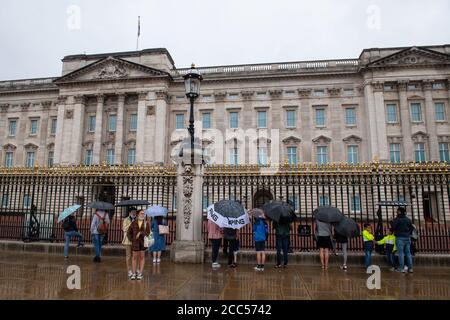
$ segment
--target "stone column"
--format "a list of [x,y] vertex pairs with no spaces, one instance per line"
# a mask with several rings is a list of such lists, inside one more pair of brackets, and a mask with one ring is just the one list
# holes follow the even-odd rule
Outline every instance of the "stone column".
[[72,152],[71,159],[72,157],[71,164],[81,164],[81,154],[83,138],[84,129],[85,107],[85,96],[74,96],[75,100],[73,119],[72,124],[73,122],[72,131]]
[[166,91],[161,90],[155,92],[157,100],[155,110],[155,121],[154,152],[155,156],[154,161],[157,163],[165,163],[166,158],[165,157],[166,153],[167,141],[167,105],[168,95]]
[[369,137],[368,139],[370,143],[370,151],[371,149],[370,156],[371,160],[379,156],[378,139],[377,133],[376,116],[375,104],[374,100],[373,89],[370,82],[365,84],[364,88],[365,102],[367,107],[369,124]]
[[185,263],[204,263],[204,243],[202,240],[202,229],[203,217],[202,202],[203,166],[201,163],[201,154],[195,156],[195,164],[191,164],[190,150],[187,146],[180,160],[177,169],[177,208],[176,231],[176,240],[173,242],[170,253],[172,262]]
[[57,129],[55,139],[55,145],[54,162],[56,165],[61,164],[62,160],[62,152],[65,130],[64,126],[65,114],[65,107],[66,97],[60,96],[57,101],[57,107],[58,111],[57,118]]
[[423,81],[423,87],[425,98],[425,117],[426,128],[428,136],[428,143],[427,143],[429,151],[429,160],[434,161],[439,161],[439,156],[438,141],[437,137],[435,116],[433,100],[432,95],[432,81]]
[[373,85],[374,99],[374,105],[376,120],[377,135],[378,147],[378,156],[380,161],[389,161],[389,153],[387,139],[386,118],[385,113],[384,98],[383,94],[384,84],[382,83],[376,83]]
[[93,164],[100,164],[101,154],[102,139],[103,127],[103,118],[104,100],[104,96],[103,94],[99,94],[98,96],[97,94],[97,103],[95,130],[95,135],[93,149]]
[[408,102],[407,97],[407,81],[400,81],[398,84],[400,106],[400,118],[401,128],[403,139],[403,148],[402,161],[413,161],[413,144],[411,136],[411,129],[410,114]]
[[122,164],[123,160],[123,156],[122,153],[123,147],[124,127],[125,123],[124,118],[124,111],[125,95],[121,93],[118,97],[118,101],[117,120],[115,138],[115,164]]
[[146,123],[146,104],[148,93],[146,92],[139,92],[138,97],[138,105],[137,120],[136,143],[136,164],[144,164],[144,141],[145,136],[144,132]]

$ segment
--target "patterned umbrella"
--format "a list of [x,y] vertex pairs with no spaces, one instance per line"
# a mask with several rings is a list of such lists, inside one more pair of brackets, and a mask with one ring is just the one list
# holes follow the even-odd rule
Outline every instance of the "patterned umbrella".
[[62,221],[69,216],[75,212],[80,208],[81,208],[81,205],[75,204],[77,205],[73,205],[65,209],[59,214],[58,219],[58,223]]
[[222,228],[228,228],[239,229],[249,223],[249,217],[247,212],[241,204],[236,201],[232,200],[221,200],[207,208],[207,218]]

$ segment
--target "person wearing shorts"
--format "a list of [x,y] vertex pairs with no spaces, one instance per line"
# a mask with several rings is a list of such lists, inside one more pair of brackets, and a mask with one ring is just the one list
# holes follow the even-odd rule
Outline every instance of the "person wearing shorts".
[[265,246],[268,235],[268,225],[266,221],[264,215],[255,218],[253,226],[253,230],[255,243],[255,247],[257,258],[257,265],[254,267],[255,271],[264,271],[265,255]]

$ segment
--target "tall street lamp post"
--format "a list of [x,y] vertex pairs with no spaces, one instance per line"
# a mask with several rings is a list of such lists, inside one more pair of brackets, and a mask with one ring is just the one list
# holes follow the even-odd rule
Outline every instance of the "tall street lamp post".
[[198,98],[200,91],[200,82],[202,81],[202,77],[196,68],[194,64],[192,64],[190,69],[188,73],[184,76],[185,90],[187,98],[189,98],[190,102],[190,114],[188,131],[190,135],[191,141],[191,164],[194,164],[194,131],[195,133],[194,124],[194,102],[196,98]]

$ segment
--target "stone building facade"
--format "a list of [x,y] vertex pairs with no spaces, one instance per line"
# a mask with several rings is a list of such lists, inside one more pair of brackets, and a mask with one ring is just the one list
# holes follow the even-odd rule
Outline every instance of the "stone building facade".
[[[201,140],[211,162],[232,164],[283,163],[371,162],[374,158],[383,161],[449,161],[450,131],[449,117],[450,93],[450,44],[424,47],[364,49],[357,59],[332,60],[203,67],[198,68],[203,76],[200,95],[195,104],[196,134]],[[3,166],[18,166],[86,164],[170,164],[188,130],[189,105],[184,92],[183,76],[189,69],[177,69],[167,49],[148,49],[143,51],[69,56],[63,59],[62,76],[53,78],[0,81],[0,155]]]

